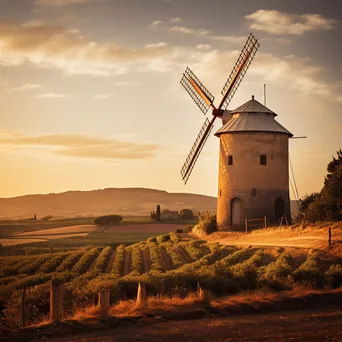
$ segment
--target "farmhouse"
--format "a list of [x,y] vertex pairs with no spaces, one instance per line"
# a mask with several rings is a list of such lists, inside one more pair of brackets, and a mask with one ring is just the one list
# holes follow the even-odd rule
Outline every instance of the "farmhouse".
[[179,214],[178,211],[171,211],[167,209],[165,211],[164,209],[162,213],[161,214],[161,219],[163,220],[172,219],[170,220],[175,220],[179,218]]

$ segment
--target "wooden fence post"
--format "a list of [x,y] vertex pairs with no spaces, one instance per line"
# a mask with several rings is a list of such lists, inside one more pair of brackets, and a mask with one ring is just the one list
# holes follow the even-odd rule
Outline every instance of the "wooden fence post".
[[25,327],[26,325],[26,320],[25,303],[26,291],[26,287],[24,287],[22,292],[21,301],[21,310],[22,326]]
[[245,229],[247,235],[248,233],[248,221],[249,220],[245,219]]
[[50,294],[50,312],[49,317],[50,321],[56,322],[60,322],[62,320],[63,312],[63,303],[64,287],[64,283],[57,279],[52,279],[51,281]]
[[100,317],[104,317],[108,316],[110,304],[110,291],[108,290],[100,290],[98,296],[98,305],[100,312]]
[[264,228],[267,228],[267,218],[268,217],[264,216]]
[[306,215],[305,213],[303,219],[302,224],[302,228],[305,228],[306,219]]
[[331,232],[331,227],[329,227],[328,230],[328,245],[330,248],[332,244],[331,237],[332,237]]
[[136,305],[137,307],[141,307],[145,305],[147,300],[147,297],[145,285],[139,282],[138,287],[137,296]]
[[202,289],[201,286],[199,286],[199,290],[198,297],[200,301],[204,303],[209,304],[210,301],[209,296],[209,291],[207,290]]

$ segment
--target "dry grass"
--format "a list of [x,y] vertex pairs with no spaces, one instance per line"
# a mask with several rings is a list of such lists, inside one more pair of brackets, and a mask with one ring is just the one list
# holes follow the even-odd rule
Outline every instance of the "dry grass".
[[[212,299],[210,305],[214,308],[219,310],[232,311],[236,310],[239,312],[244,313],[246,309],[250,308],[258,310],[263,310],[266,305],[274,311],[281,310],[284,304],[287,309],[295,309],[297,304],[297,300],[305,300],[312,295],[318,295],[333,294],[342,295],[342,289],[333,290],[325,292],[315,290],[309,287],[301,286],[297,286],[292,291],[277,292],[255,291],[245,292],[228,297]],[[158,296],[148,298],[147,303],[142,307],[136,307],[135,300],[120,301],[119,303],[111,307],[109,311],[109,316],[122,317],[133,317],[142,316],[148,314],[155,316],[160,316],[172,319],[177,319],[184,314],[199,310],[205,311],[207,308],[206,304],[199,301],[195,294],[189,294],[186,298],[176,297],[171,297]],[[70,318],[76,320],[80,320],[100,317],[100,312],[98,307],[93,306],[80,309]]]

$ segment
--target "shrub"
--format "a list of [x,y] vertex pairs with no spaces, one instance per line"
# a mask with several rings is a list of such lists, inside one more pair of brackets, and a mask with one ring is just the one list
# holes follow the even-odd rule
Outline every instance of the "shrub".
[[190,219],[194,217],[193,211],[190,209],[182,209],[180,212],[180,218],[185,219]]
[[195,225],[193,224],[188,224],[190,225],[186,225],[184,228],[184,232],[186,233],[190,233]]
[[156,239],[159,244],[165,242],[169,241],[170,239],[170,234],[164,234],[166,235],[161,235],[156,237]]
[[109,215],[107,216],[102,216],[95,219],[94,222],[97,225],[102,226],[106,226],[120,222],[123,218],[121,216],[117,215]]
[[197,229],[207,234],[210,234],[216,231],[217,230],[216,215],[207,212],[202,214],[201,214],[199,218],[199,222],[197,225]]
[[320,265],[318,257],[315,254],[311,253],[313,254],[309,254],[305,262],[300,265],[292,274],[293,277],[295,281],[302,282],[313,282],[317,280],[317,278],[320,274]]
[[77,273],[80,274],[81,274],[87,271],[91,265],[94,260],[96,259],[99,254],[99,248],[97,247],[95,247],[84,253],[80,259],[74,266],[72,269],[72,271]]
[[335,288],[342,287],[342,265],[336,264],[332,264],[328,270],[325,275],[327,282],[331,284],[333,288]]

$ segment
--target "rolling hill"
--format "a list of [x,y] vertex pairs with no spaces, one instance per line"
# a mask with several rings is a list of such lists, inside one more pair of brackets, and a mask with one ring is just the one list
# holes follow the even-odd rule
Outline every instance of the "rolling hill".
[[112,213],[118,213],[122,215],[148,215],[151,211],[156,209],[156,205],[160,204],[162,209],[179,210],[185,208],[189,208],[195,211],[216,211],[216,197],[186,193],[169,193],[165,191],[145,188],[108,188],[106,189],[87,191],[71,191],[59,193],[28,195],[10,198],[0,198],[0,218],[29,218],[36,214],[38,218],[44,216],[50,215],[55,216],[74,217],[78,215],[89,216],[95,216]]

